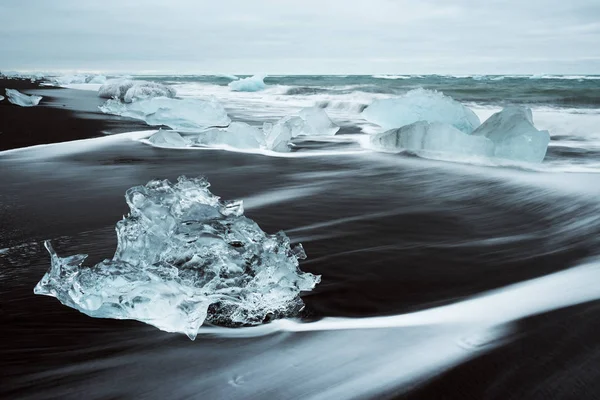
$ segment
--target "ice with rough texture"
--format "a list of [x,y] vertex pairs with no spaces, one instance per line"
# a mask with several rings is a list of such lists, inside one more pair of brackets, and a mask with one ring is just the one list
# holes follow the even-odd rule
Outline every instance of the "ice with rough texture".
[[312,290],[321,277],[300,271],[298,260],[305,257],[302,246],[291,248],[289,240],[283,232],[272,235],[264,233],[255,222],[245,217],[241,201],[221,201],[208,190],[210,184],[205,180],[180,177],[175,185],[166,180],[154,180],[143,186],[133,187],[126,192],[126,199],[131,211],[116,227],[118,243],[114,257],[90,267],[82,265],[87,255],[78,255],[62,258],[55,253],[49,242],[44,243],[51,255],[51,267],[34,289],[34,293],[56,297],[62,303],[92,317],[139,320],[169,332],[182,332],[194,340],[204,320],[217,325],[234,326],[260,324],[271,319],[292,315],[304,307],[299,292]]
[[409,125],[377,134],[371,138],[371,143],[377,148],[385,150],[400,150],[404,149],[419,153],[426,152],[467,155],[468,156],[491,157],[494,155],[494,145],[491,140],[484,137],[470,135],[463,132],[448,124],[438,123],[431,123],[424,121],[419,121]]
[[201,146],[227,145],[234,148],[247,149],[259,148],[265,145],[265,141],[264,134],[258,129],[242,122],[233,122],[226,128],[215,128],[202,132],[195,137],[195,144]]
[[175,99],[164,97],[155,97],[138,100],[127,104],[115,99],[108,100],[100,109],[104,113],[124,116],[142,120],[152,126],[164,125],[182,132],[199,132],[207,128],[218,126],[227,126],[231,121],[222,105],[214,97],[207,100],[195,99]]
[[290,152],[290,147],[289,145],[291,141],[295,127],[302,124],[302,120],[298,117],[285,117],[275,124],[267,122],[263,123],[263,132],[265,136],[265,144],[267,149],[278,152]]
[[5,91],[9,102],[16,105],[23,107],[30,107],[38,105],[42,98],[42,96],[32,95],[27,95],[20,92],[14,89],[6,89]]
[[155,82],[137,81],[126,79],[120,79],[116,80],[110,80],[100,87],[97,95],[102,98],[113,99],[118,99],[127,103],[130,103],[136,100],[157,97],[165,97],[172,98],[176,96],[176,90],[170,86]]
[[180,135],[177,131],[165,130],[160,129],[159,131],[151,136],[147,139],[150,143],[156,146],[162,147],[173,148],[177,148],[186,147],[190,145],[190,141]]
[[264,81],[264,76],[260,75],[254,75],[254,76],[233,81],[228,84],[232,91],[250,92],[254,92],[262,90],[266,88]]
[[471,134],[475,136],[482,136],[491,140],[495,145],[494,157],[500,158],[535,163],[541,163],[545,157],[550,140],[550,135],[548,131],[544,130],[540,131],[535,128],[531,109],[520,106],[510,106],[495,114],[489,118],[478,128]]
[[476,114],[471,110],[455,100],[436,91],[421,89],[414,89],[401,96],[396,98],[376,100],[362,112],[362,116],[367,120],[386,129],[398,128],[418,121],[437,122],[449,124],[466,133],[470,133],[479,126],[480,122]]

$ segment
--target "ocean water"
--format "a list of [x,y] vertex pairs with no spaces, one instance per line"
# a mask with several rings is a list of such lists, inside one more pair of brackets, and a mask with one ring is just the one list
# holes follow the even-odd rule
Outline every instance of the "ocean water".
[[[149,133],[115,135],[80,141],[0,152],[0,300],[5,339],[0,342],[0,361],[6,374],[0,389],[0,397],[26,399],[52,398],[71,399],[147,398],[306,399],[596,399],[600,392],[600,343],[596,338],[600,323],[600,107],[597,102],[599,79],[593,76],[540,77],[372,77],[267,77],[265,91],[248,93],[230,92],[227,77],[147,76],[134,78],[162,81],[176,86],[179,97],[218,97],[233,119],[259,125],[315,104],[325,109],[342,130],[328,142],[299,142],[294,152],[286,154],[246,153],[215,149],[187,150],[155,148],[138,141]],[[113,255],[116,243],[114,225],[127,210],[123,195],[128,188],[158,178],[176,179],[181,174],[207,177],[214,193],[225,199],[243,199],[247,214],[267,232],[285,231],[294,243],[302,242],[309,258],[301,263],[302,270],[322,275],[322,283],[303,297],[306,307],[299,316],[252,328],[203,327],[196,341],[136,322],[90,318],[47,297],[33,295],[33,288],[50,265],[41,241],[49,238],[60,255],[89,253],[88,266]],[[550,130],[552,139],[545,162],[534,166],[463,159],[448,161],[423,159],[409,154],[376,153],[359,147],[360,139],[381,129],[361,118],[360,111],[374,99],[392,97],[418,87],[439,90],[470,106],[483,120],[504,105],[516,103],[531,106],[537,128]]]

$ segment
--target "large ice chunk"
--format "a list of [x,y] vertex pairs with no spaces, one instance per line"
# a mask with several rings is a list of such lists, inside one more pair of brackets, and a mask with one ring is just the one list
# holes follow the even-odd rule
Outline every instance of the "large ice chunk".
[[136,101],[128,104],[123,103],[115,99],[108,100],[100,109],[105,113],[125,116],[142,120],[152,126],[164,125],[183,132],[198,132],[214,126],[227,126],[231,121],[222,105],[214,97],[207,100],[195,99],[175,99],[164,97],[155,97]]
[[14,89],[6,89],[5,91],[9,102],[16,105],[23,107],[30,107],[38,105],[42,98],[42,96],[32,95],[27,95],[20,92]]
[[299,114],[300,118],[304,121],[302,132],[297,135],[316,135],[331,136],[336,134],[340,128],[335,124],[331,120],[327,114],[322,108],[316,107],[309,107],[301,110]]
[[455,100],[436,91],[417,89],[408,92],[402,96],[396,98],[376,100],[362,112],[362,116],[367,120],[387,129],[398,128],[418,121],[437,122],[449,124],[466,133],[470,133],[479,126],[480,122],[476,114],[471,110]]
[[494,114],[471,134],[475,136],[489,138],[495,145],[494,157],[520,161],[538,163],[542,162],[545,156],[550,139],[549,132],[545,130],[541,131],[536,129],[533,123],[532,110],[521,106],[511,106],[506,108],[499,112]]
[[233,81],[228,84],[232,91],[250,92],[254,92],[259,91],[265,89],[266,86],[264,82],[264,76],[260,75],[254,75],[254,76]]
[[185,138],[181,136],[178,132],[170,130],[164,130],[160,129],[160,130],[151,136],[147,139],[150,143],[156,146],[162,147],[173,148],[180,148],[189,146],[191,142]]
[[247,149],[257,149],[265,145],[265,141],[264,134],[258,129],[242,122],[233,122],[226,128],[215,128],[202,132],[195,137],[195,144],[202,146],[226,145],[234,148]]
[[460,131],[451,125],[440,123],[431,123],[424,121],[419,121],[409,125],[377,134],[371,138],[371,142],[375,148],[392,151],[405,149],[418,153],[436,153],[485,157],[490,157],[494,155],[494,145],[491,140],[484,137],[470,135]]
[[176,96],[176,90],[170,86],[155,82],[137,81],[126,79],[110,80],[100,87],[97,95],[102,98],[112,99],[112,98],[121,100],[127,103],[130,103],[138,99],[144,99],[154,97],[167,97],[172,98]]
[[320,281],[320,277],[300,271],[298,260],[305,257],[302,247],[291,248],[289,240],[283,232],[273,235],[264,233],[255,222],[243,216],[243,207],[241,201],[222,202],[208,190],[209,184],[206,180],[180,177],[175,185],[166,180],[154,180],[143,186],[133,187],[126,192],[126,200],[132,212],[117,224],[117,250],[112,260],[106,260],[92,267],[81,266],[87,255],[78,255],[62,258],[57,255],[47,241],[46,246],[51,255],[51,267],[34,289],[35,293],[56,297],[62,303],[93,317],[139,320],[169,332],[181,332],[194,339],[204,320],[217,325],[235,326],[261,323],[273,318],[292,315],[304,306],[298,293],[310,290]]

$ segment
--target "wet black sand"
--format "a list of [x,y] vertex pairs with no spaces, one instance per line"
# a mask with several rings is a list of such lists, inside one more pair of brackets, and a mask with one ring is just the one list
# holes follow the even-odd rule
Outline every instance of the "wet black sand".
[[[185,151],[156,149],[130,140],[115,144],[100,145],[58,155],[48,155],[44,149],[0,154],[0,250],[0,320],[4,337],[0,342],[0,369],[6,372],[0,391],[0,398],[62,399],[153,398],[228,398],[233,384],[237,398],[288,398],[285,390],[319,378],[310,374],[325,361],[335,371],[338,343],[347,343],[349,355],[356,348],[367,349],[361,358],[339,359],[339,366],[366,370],[386,352],[402,358],[408,338],[404,331],[388,336],[334,332],[235,340],[200,336],[194,343],[184,336],[165,333],[138,322],[93,319],[59,304],[56,299],[33,295],[33,287],[48,267],[48,258],[40,242],[50,238],[61,256],[88,252],[90,264],[112,256],[116,242],[113,226],[127,210],[123,196],[126,189],[154,178],[204,175],[211,181],[213,192],[227,199],[244,198],[248,215],[269,233],[284,229],[294,242],[302,242],[308,255],[301,269],[323,275],[323,281],[315,291],[302,296],[307,306],[303,318],[313,320],[325,317],[366,317],[398,314],[455,302],[472,295],[572,267],[597,254],[600,225],[596,197],[521,182],[519,170],[499,175],[492,169],[473,172],[441,163],[379,155],[279,158],[214,151]],[[600,399],[599,302],[595,301],[518,321],[509,342],[423,382],[398,390],[385,390],[370,397],[426,399]],[[260,370],[260,353],[289,358],[291,363],[270,379],[272,388],[263,392],[244,391],[244,379],[231,375],[221,386],[209,380],[215,374],[229,374],[229,366],[245,357],[244,371]],[[102,119],[81,118],[94,108],[86,105],[78,111],[39,107],[69,118],[86,132],[107,127]],[[64,89],[54,89],[68,94],[62,104],[92,103],[92,97]],[[333,344],[307,359],[301,353],[311,354],[321,341]],[[573,177],[569,180],[581,179],[582,191],[594,181],[590,176]],[[53,118],[37,121],[38,126],[55,126]],[[355,379],[354,375],[336,377],[340,382]],[[428,334],[421,334],[426,353]]]
[[146,129],[145,124],[130,119],[102,114],[98,108],[106,100],[98,98],[95,92],[42,86],[37,82],[24,79],[0,79],[0,95],[5,96],[4,89],[8,88],[18,90],[23,93],[43,96],[39,105],[32,107],[21,107],[11,104],[6,98],[0,102],[0,151],[10,149],[42,144],[61,142],[101,136],[106,132],[117,133]]

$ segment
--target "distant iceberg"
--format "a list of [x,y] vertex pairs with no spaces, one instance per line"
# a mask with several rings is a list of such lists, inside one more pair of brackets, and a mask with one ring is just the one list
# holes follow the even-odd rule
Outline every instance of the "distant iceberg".
[[425,121],[420,121],[395,129],[380,133],[371,138],[371,143],[378,149],[395,151],[400,150],[407,150],[419,153],[444,153],[483,157],[490,157],[494,156],[494,143],[486,137],[476,136],[470,135],[459,130],[451,125],[437,122],[430,123]]
[[459,130],[466,133],[470,133],[480,125],[479,119],[473,111],[451,98],[436,91],[421,89],[414,89],[401,96],[396,98],[376,100],[362,112],[362,116],[368,121],[376,124],[386,129],[398,128],[418,121],[437,122],[452,125]]
[[165,180],[152,180],[147,185],[134,187],[126,191],[126,199],[131,211],[116,225],[118,244],[114,257],[90,267],[82,265],[87,256],[82,254],[60,258],[47,240],[45,245],[51,256],[51,267],[34,289],[34,293],[55,297],[62,303],[92,317],[137,320],[153,325],[164,331],[185,333],[193,341],[204,321],[225,326],[255,325],[277,318],[294,315],[305,306],[299,296],[301,291],[311,291],[320,281],[320,277],[300,271],[298,260],[306,257],[301,245],[291,248],[289,238],[282,232],[272,235],[264,233],[257,224],[243,215],[242,201],[222,201],[208,190],[210,184],[205,180],[180,177],[175,184]]
[[254,76],[233,81],[228,84],[232,91],[249,92],[254,92],[259,91],[265,89],[266,86],[264,82],[264,76],[260,75],[254,75]]
[[541,131],[535,128],[531,109],[520,106],[511,106],[506,108],[499,112],[494,114],[472,133],[473,136],[485,137],[489,139],[493,142],[495,147],[494,156],[498,158],[527,162],[538,163],[542,162],[545,157],[550,140],[550,135],[548,131],[544,130]]
[[41,100],[43,96],[31,95],[27,95],[20,92],[14,89],[5,89],[6,94],[9,102],[16,105],[23,107],[30,107],[37,106]]
[[227,126],[231,121],[222,105],[214,97],[208,100],[192,99],[176,99],[165,97],[154,97],[125,103],[112,98],[99,108],[102,112],[144,120],[148,125],[155,126],[165,125],[175,130],[186,132],[199,132],[207,128],[218,126]]
[[120,79],[116,80],[110,80],[100,87],[97,95],[102,98],[113,99],[118,99],[126,103],[130,103],[136,100],[154,97],[163,97],[174,98],[176,95],[176,90],[170,86],[155,82],[139,81],[124,79]]

